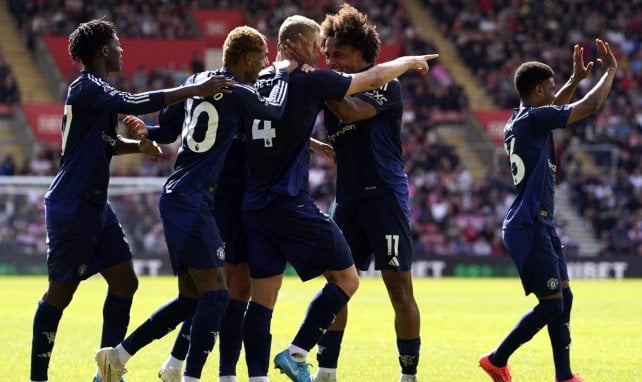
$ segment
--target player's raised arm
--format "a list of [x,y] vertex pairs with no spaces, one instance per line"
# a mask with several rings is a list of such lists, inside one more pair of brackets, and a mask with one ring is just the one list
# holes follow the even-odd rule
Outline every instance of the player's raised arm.
[[573,57],[573,73],[569,79],[559,90],[555,95],[555,98],[553,104],[559,106],[565,105],[569,103],[579,84],[582,80],[586,78],[594,66],[594,62],[592,61],[585,65],[583,57],[584,49],[577,44],[574,46]]
[[571,104],[572,110],[566,124],[570,124],[587,116],[597,111],[605,100],[611,88],[617,69],[617,61],[608,43],[596,38],[596,42],[599,57],[597,60],[605,69],[603,74],[600,79],[586,95],[580,100]]
[[345,95],[351,95],[363,91],[374,89],[384,85],[409,70],[414,70],[425,75],[429,70],[428,61],[435,59],[440,56],[437,54],[426,54],[428,55],[408,56],[403,56],[393,60],[376,65],[364,72],[356,73],[352,75],[353,79]]

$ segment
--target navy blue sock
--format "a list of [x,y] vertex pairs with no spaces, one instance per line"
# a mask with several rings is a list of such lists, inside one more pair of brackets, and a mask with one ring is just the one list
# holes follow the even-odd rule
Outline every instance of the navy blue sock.
[[248,369],[248,373],[249,377],[268,376],[269,359],[272,337],[270,333],[270,328],[273,311],[264,306],[251,301],[246,312],[243,328],[243,344],[245,348],[246,361]]
[[196,378],[200,378],[204,366],[208,356],[212,350],[217,336],[220,330],[220,325],[222,318],[226,311],[230,298],[229,290],[221,290],[209,291],[201,293],[198,305],[192,321],[190,336],[190,345],[184,375]]
[[120,343],[125,337],[130,319],[130,312],[133,299],[132,297],[122,297],[116,296],[108,292],[103,307],[103,324],[101,340],[101,348],[106,347],[114,347]]
[[172,349],[171,354],[174,358],[181,360],[185,360],[189,348],[190,342],[190,335],[192,320],[188,319],[189,320],[184,321],[177,336]]
[[339,287],[333,283],[327,283],[311,302],[303,322],[292,343],[292,344],[308,351],[315,346],[325,331],[332,323],[338,313],[349,300],[349,296]]
[[43,381],[48,380],[48,368],[54,344],[58,326],[62,315],[62,311],[42,301],[39,300],[33,323],[30,379],[34,381]]
[[316,357],[318,362],[319,367],[337,369],[339,355],[344,331],[327,330],[322,336],[317,345],[317,353]]
[[413,375],[417,374],[417,367],[419,360],[420,343],[421,344],[420,338],[410,339],[406,340],[397,338],[397,346],[399,354],[399,362],[402,369],[403,374]]
[[570,346],[571,342],[570,329],[570,315],[573,298],[570,288],[564,288],[562,292],[563,294],[564,311],[562,315],[549,323],[547,327],[552,348],[556,375],[556,379],[561,381],[571,379],[572,375],[570,364]]
[[133,355],[142,348],[156,339],[160,339],[165,335],[173,330],[180,323],[192,317],[198,304],[198,300],[179,296],[179,297],[167,303],[152,314],[148,320],[141,325],[122,342],[122,345],[129,354]]
[[498,367],[502,367],[506,365],[508,359],[517,348],[528,341],[543,327],[563,313],[563,303],[561,298],[557,299],[542,299],[532,310],[525,314],[519,322],[491,355],[490,360],[492,364]]
[[230,300],[227,310],[221,323],[221,332],[219,342],[219,350],[220,354],[219,371],[219,376],[227,376],[236,375],[236,368],[240,355],[242,344],[243,323],[246,309],[248,304],[247,301],[234,300]]

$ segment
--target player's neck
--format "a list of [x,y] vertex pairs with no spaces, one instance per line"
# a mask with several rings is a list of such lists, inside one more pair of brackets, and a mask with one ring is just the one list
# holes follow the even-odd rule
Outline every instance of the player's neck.
[[253,82],[248,79],[245,75],[245,71],[238,65],[224,65],[222,68],[223,70],[232,74],[236,80],[240,83],[249,83]]
[[83,65],[83,70],[87,72],[89,72],[100,78],[106,81],[109,73],[104,65],[98,65],[91,63],[90,63],[88,64]]

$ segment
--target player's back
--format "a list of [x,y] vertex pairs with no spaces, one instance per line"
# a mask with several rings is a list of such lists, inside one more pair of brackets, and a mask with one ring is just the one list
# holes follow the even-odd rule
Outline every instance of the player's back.
[[[317,115],[326,99],[342,99],[346,92],[351,81],[349,77],[329,70],[317,70],[308,74],[296,69],[290,76],[290,85],[287,105],[284,113],[279,120],[246,120],[245,127],[248,138],[248,180],[244,204],[245,209],[261,208],[279,195],[293,196],[308,191],[309,141]],[[264,71],[255,85],[262,95],[270,91],[270,71]]]
[[519,109],[515,109],[504,130],[504,145],[509,157],[516,197],[508,212],[503,224],[503,228],[534,224],[535,220],[550,220],[554,213],[554,195],[555,179],[557,168],[551,130],[565,127],[571,110],[567,107],[544,106],[542,107],[523,107]]
[[[231,94],[220,93],[209,97],[191,97],[177,107],[173,106],[165,110],[161,116],[176,131],[182,131],[181,146],[178,151],[174,171],[170,176],[164,188],[165,192],[179,191],[184,193],[201,192],[213,193],[216,188],[228,150],[239,131],[242,119],[249,115],[264,117],[279,117],[285,106],[285,97],[281,100],[281,104],[275,104],[260,96],[252,86],[236,82]],[[196,83],[215,75],[222,75],[233,77],[232,73],[224,71],[209,71],[196,74],[186,80],[186,84]],[[287,75],[279,73],[275,78],[276,86],[287,88],[287,84],[280,80]],[[237,173],[236,176],[242,177],[244,173]]]

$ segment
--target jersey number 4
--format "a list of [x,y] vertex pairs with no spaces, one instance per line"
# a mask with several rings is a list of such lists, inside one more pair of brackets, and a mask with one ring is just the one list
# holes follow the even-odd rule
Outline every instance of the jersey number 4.
[[264,144],[264,147],[273,147],[273,140],[276,136],[276,130],[271,127],[271,121],[267,120],[262,120],[254,119],[252,127],[252,140],[263,140]]
[[509,156],[511,166],[511,170],[514,184],[516,186],[521,183],[525,175],[525,166],[524,162],[520,156],[514,152],[515,141],[515,137],[511,137],[509,141],[504,144],[506,152]]

